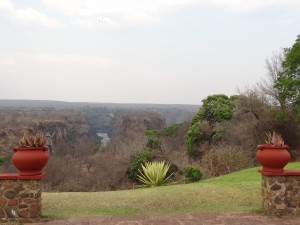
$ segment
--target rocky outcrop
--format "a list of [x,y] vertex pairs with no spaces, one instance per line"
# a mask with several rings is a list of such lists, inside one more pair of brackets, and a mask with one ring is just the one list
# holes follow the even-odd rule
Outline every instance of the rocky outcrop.
[[157,113],[148,111],[140,110],[124,110],[117,113],[110,132],[113,136],[130,131],[133,132],[144,132],[144,130],[155,129],[160,129],[164,127],[166,123],[164,117]]
[[92,132],[89,124],[84,115],[76,113],[75,115],[71,114],[67,115],[63,115],[60,120],[50,120],[40,121],[38,125],[38,129],[45,133],[47,140],[47,144],[52,152],[59,151],[64,151],[60,148],[59,144],[64,142],[67,145],[73,148],[82,140],[87,138],[90,142],[94,142],[95,135]]
[[36,109],[26,110],[7,109],[5,110],[0,110],[0,113],[2,117],[2,121],[0,123],[0,157],[3,157],[10,153],[10,147],[18,144],[19,139],[25,128],[33,131],[38,130],[44,132],[47,138],[47,145],[49,145],[51,152],[58,151],[63,151],[67,148],[69,149],[74,148],[77,144],[83,140],[93,143],[95,135],[91,131],[90,125],[84,115],[78,111],[68,110],[41,110]]
[[[43,109],[35,108],[27,109],[0,109],[1,120],[0,123],[0,157],[5,157],[11,154],[10,147],[18,144],[19,138],[25,129],[33,130],[39,130],[45,133],[47,140],[47,144],[49,147],[50,153],[61,152],[69,152],[77,148],[81,145],[83,149],[86,143],[93,144],[97,142],[96,138],[96,130],[88,114],[81,110],[76,110],[62,109],[58,110],[52,109]],[[110,129],[106,131],[110,137],[124,133],[131,133],[131,137],[135,133],[143,133],[147,129],[161,129],[165,124],[165,118],[158,113],[149,111],[139,110],[117,110],[109,114],[109,120],[110,125],[105,125],[105,129]]]

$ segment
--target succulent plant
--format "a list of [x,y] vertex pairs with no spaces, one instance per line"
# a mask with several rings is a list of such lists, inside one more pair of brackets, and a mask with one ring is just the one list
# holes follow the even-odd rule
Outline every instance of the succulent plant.
[[267,137],[267,139],[265,141],[266,144],[274,146],[282,146],[284,145],[284,141],[282,137],[282,136],[274,131],[272,133],[270,132],[266,133]]
[[45,146],[46,142],[46,139],[43,133],[41,132],[36,132],[36,135],[27,133],[29,132],[24,132],[20,140],[19,145],[20,147],[24,147],[28,148],[33,147],[41,147]]

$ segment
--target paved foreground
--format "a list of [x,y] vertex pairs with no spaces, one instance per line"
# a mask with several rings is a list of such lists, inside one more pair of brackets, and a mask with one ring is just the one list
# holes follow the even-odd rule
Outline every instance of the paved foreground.
[[173,215],[156,215],[134,216],[118,217],[104,216],[84,217],[64,219],[46,220],[42,222],[36,223],[31,223],[31,225],[300,225],[300,217],[284,217],[280,218],[276,217],[268,217],[260,214],[240,213],[221,213],[217,214],[195,214]]

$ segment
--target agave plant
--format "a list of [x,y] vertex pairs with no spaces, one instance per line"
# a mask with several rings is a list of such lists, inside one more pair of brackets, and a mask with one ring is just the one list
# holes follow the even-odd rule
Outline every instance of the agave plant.
[[141,174],[137,175],[140,182],[142,182],[145,186],[149,186],[153,187],[156,186],[160,186],[166,183],[167,180],[171,177],[173,173],[166,178],[166,176],[170,166],[170,164],[165,164],[165,162],[163,161],[161,162],[148,162],[144,164],[146,165],[142,165],[142,169],[143,171],[142,173],[139,169],[139,173]]
[[282,146],[284,145],[284,141],[281,135],[279,134],[274,131],[271,133],[272,132],[266,133],[267,137],[267,139],[265,141],[266,144],[274,146]]
[[46,139],[43,133],[41,132],[36,132],[36,134],[35,135],[31,134],[27,133],[29,132],[24,132],[20,140],[19,145],[20,147],[24,147],[28,148],[33,147],[41,147],[45,146],[46,142]]

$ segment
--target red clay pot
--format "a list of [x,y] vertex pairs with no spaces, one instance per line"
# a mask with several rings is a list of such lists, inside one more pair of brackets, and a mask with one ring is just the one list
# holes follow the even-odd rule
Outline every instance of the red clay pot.
[[257,146],[258,150],[256,154],[256,157],[258,161],[263,167],[263,171],[278,173],[280,173],[284,171],[284,169],[283,169],[288,163],[291,157],[289,152],[288,151],[288,145],[280,146],[263,145],[259,145]]
[[12,157],[12,161],[14,165],[19,171],[19,175],[24,176],[31,176],[38,175],[42,174],[42,170],[48,162],[49,156],[47,152],[46,152],[48,149],[47,145],[43,147],[34,147],[30,148],[18,147],[12,147],[15,152]]

